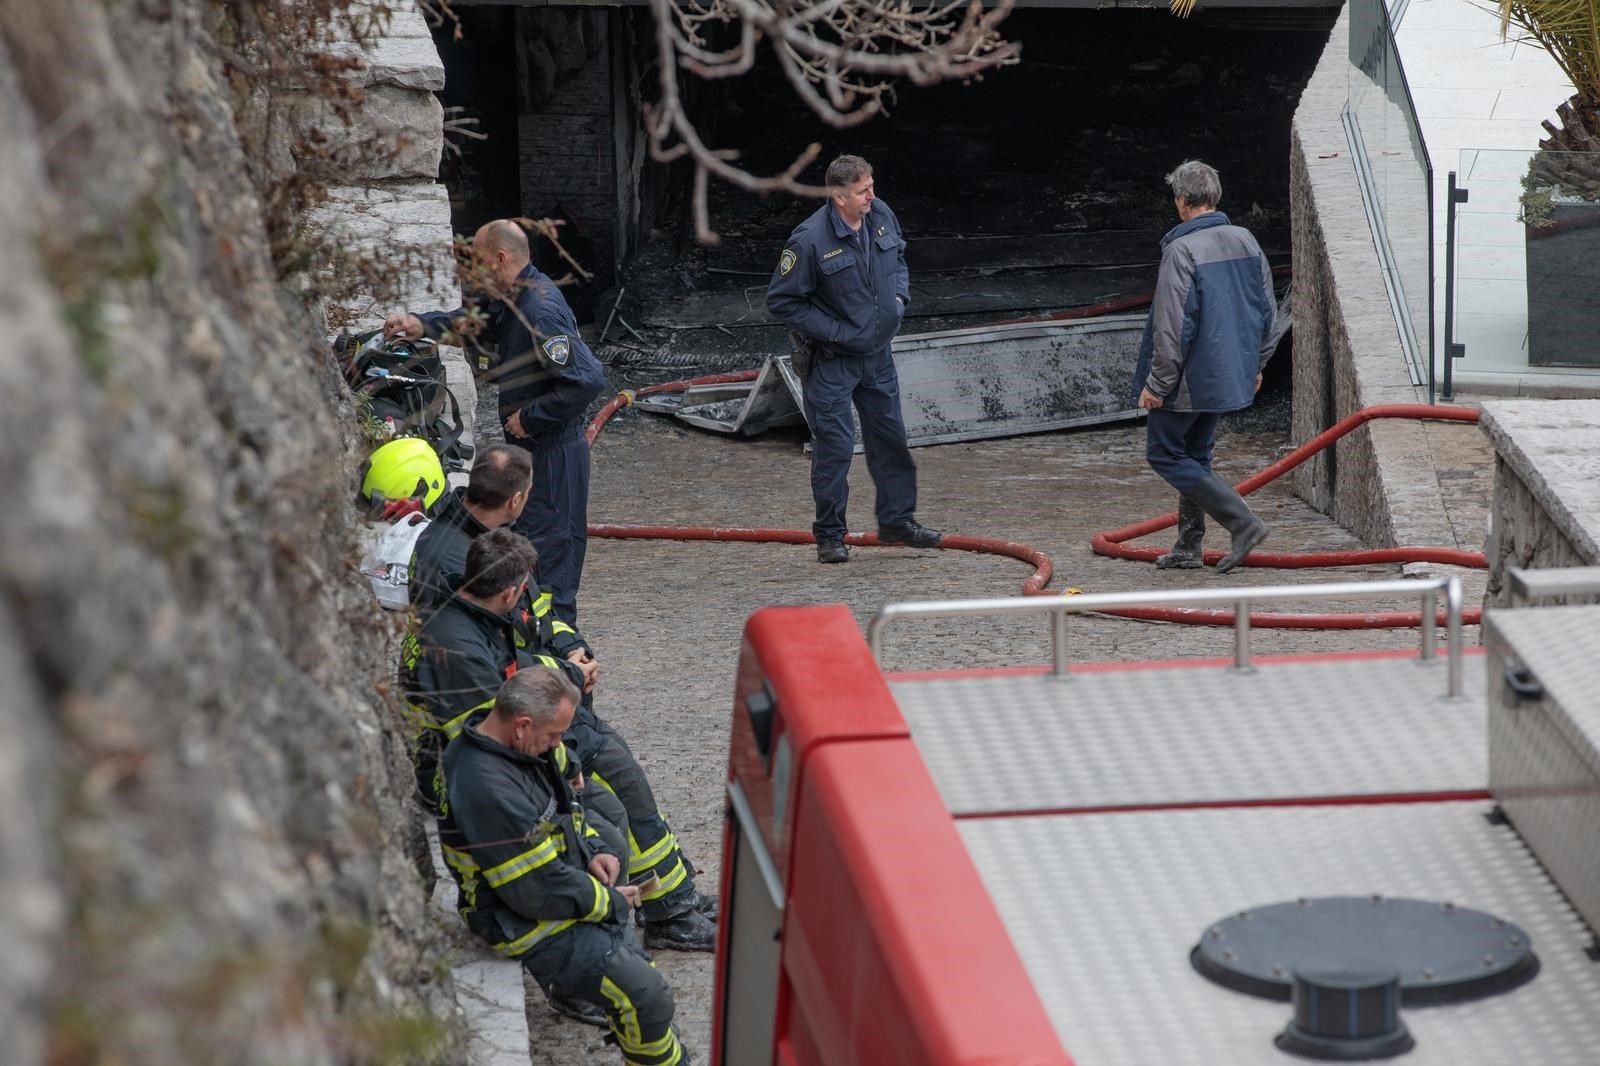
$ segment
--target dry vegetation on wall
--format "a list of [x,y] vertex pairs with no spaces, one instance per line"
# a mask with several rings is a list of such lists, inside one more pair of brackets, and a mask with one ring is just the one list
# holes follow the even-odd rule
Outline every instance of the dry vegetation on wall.
[[0,438],[9,488],[0,524],[0,800],[0,1021],[8,1063],[360,1063],[449,1061],[457,1048],[446,954],[402,844],[409,773],[385,720],[388,625],[352,574],[354,420],[311,303],[329,254],[299,220],[347,161],[338,139],[296,120],[308,100],[324,112],[361,104],[320,42],[369,33],[383,11],[332,0],[55,0],[0,6],[0,312],[8,326],[0,354]]

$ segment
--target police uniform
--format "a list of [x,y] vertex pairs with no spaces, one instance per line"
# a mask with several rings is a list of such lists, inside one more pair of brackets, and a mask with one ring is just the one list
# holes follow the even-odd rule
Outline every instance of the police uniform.
[[[589,447],[583,436],[583,413],[604,387],[603,368],[579,334],[573,313],[553,280],[529,264],[514,282],[520,289],[513,309],[498,301],[487,309],[487,325],[477,341],[495,344],[498,354],[493,376],[499,385],[499,409],[502,422],[518,412],[526,437],[507,436],[507,441],[530,450],[533,461],[533,486],[528,503],[514,528],[531,542],[540,554],[539,581],[553,589],[555,613],[570,625],[576,625],[576,601],[587,544],[587,506],[590,469]],[[438,338],[464,309],[419,315],[428,336]]]
[[767,306],[775,316],[820,344],[819,356],[803,385],[805,414],[813,437],[812,488],[817,510],[812,532],[819,541],[842,539],[846,531],[847,479],[855,438],[852,402],[859,411],[867,465],[876,486],[876,514],[879,527],[897,529],[913,524],[916,501],[916,470],[907,446],[896,373],[890,347],[909,303],[909,276],[904,256],[905,244],[896,216],[884,201],[875,199],[858,232],[852,231],[829,201],[792,231],[768,286]]
[[631,936],[623,896],[588,873],[587,866],[596,853],[608,850],[587,830],[581,808],[549,755],[529,756],[516,752],[470,727],[450,742],[442,758],[449,816],[459,829],[475,867],[474,896],[498,929],[493,949],[503,956],[519,960],[546,992],[587,1001],[603,1010],[627,1066],[677,1066],[688,1059],[672,1026],[674,1002],[669,986]]

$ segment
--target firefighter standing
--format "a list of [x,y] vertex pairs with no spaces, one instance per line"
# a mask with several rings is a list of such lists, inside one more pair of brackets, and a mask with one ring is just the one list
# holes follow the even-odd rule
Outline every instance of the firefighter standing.
[[673,1029],[674,1000],[668,985],[630,935],[627,915],[638,889],[620,884],[621,861],[583,829],[581,809],[549,754],[559,748],[580,696],[576,688],[555,672],[540,670],[515,674],[499,691],[490,714],[449,742],[443,761],[449,813],[483,875],[478,900],[503,932],[494,950],[521,963],[544,989],[584,1001],[604,1010],[624,1061],[631,1066],[677,1066],[689,1060]]
[[507,440],[531,452],[535,472],[534,491],[515,527],[537,547],[542,563],[540,582],[553,588],[555,613],[570,625],[576,625],[576,600],[586,552],[590,456],[582,425],[583,412],[604,386],[603,369],[578,332],[574,315],[553,280],[532,266],[526,234],[515,221],[503,219],[485,224],[474,235],[472,256],[493,281],[498,299],[476,297],[456,311],[390,314],[385,321],[385,337],[463,335],[460,323],[475,309],[488,317],[473,342],[497,346],[499,359],[492,373],[499,384],[499,405]]
[[802,378],[805,415],[813,437],[811,484],[817,512],[813,528],[820,563],[844,563],[850,558],[845,543],[848,476],[856,435],[851,403],[860,411],[866,462],[875,486],[879,542],[925,548],[938,546],[942,534],[916,523],[916,470],[908,448],[891,345],[909,302],[909,278],[899,222],[887,204],[875,198],[872,167],[859,157],[844,154],[828,165],[825,181],[838,192],[791,233],[769,284],[767,307],[777,317],[816,344],[816,359]]

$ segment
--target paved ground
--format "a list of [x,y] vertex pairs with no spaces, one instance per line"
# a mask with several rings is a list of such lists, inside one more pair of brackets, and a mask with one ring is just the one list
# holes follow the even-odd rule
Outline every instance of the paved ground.
[[[856,548],[848,566],[819,567],[810,547],[592,540],[580,603],[580,623],[603,663],[597,709],[629,736],[686,848],[715,886],[732,680],[744,619],[765,604],[847,603],[863,622],[885,601],[1016,594],[1030,570],[1015,561],[956,552]],[[1149,566],[1097,558],[1088,549],[1091,534],[1172,509],[1174,499],[1142,462],[1142,426],[917,449],[922,488],[920,518],[948,530],[1002,536],[1046,550],[1056,561],[1055,589],[1070,585],[1093,591],[1283,583],[1286,574],[1250,568],[1221,579],[1212,570],[1162,573]],[[629,411],[615,419],[595,445],[592,522],[808,527],[811,515],[806,460],[796,436],[737,441],[680,427],[665,418]],[[890,666],[906,669],[1045,661],[1048,635],[1044,621],[987,624],[974,639],[970,620],[908,627],[890,640]],[[1073,656],[1080,661],[1212,657],[1230,653],[1228,631],[1083,617],[1072,622]],[[1490,463],[1475,427],[1450,427],[1454,471],[1441,471],[1459,546],[1481,548]],[[1267,547],[1283,550],[1360,548],[1355,538],[1275,484],[1251,499],[1273,530]],[[535,991],[528,999],[534,1063],[566,1066],[616,1062],[600,1031],[555,1018]],[[700,1062],[709,1048],[711,958],[664,952],[657,959],[678,997],[680,1028]],[[1331,634],[1285,631],[1257,633],[1257,654],[1407,646],[1416,640],[1412,631]],[[1253,428],[1224,433],[1218,448],[1220,472],[1237,481],[1288,449],[1283,432]],[[852,473],[852,528],[871,528],[871,486],[859,457]],[[1301,571],[1293,581],[1393,577],[1399,567],[1373,566],[1338,572]],[[1481,598],[1482,575],[1468,574],[1470,604]]]

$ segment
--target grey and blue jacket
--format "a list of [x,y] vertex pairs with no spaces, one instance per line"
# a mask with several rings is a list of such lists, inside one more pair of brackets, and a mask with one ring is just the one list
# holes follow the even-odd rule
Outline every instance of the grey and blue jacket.
[[1179,224],[1164,235],[1157,286],[1142,342],[1132,392],[1145,388],[1163,399],[1163,411],[1228,412],[1249,406],[1253,399],[1255,379],[1273,353],[1270,344],[1276,313],[1270,265],[1253,236],[1242,227],[1232,225],[1226,215],[1214,210]]
[[828,201],[792,231],[769,283],[767,306],[772,314],[801,333],[820,341],[824,350],[834,355],[869,356],[886,350],[897,333],[910,300],[909,274],[904,255],[906,245],[895,213],[881,200],[874,201],[858,232],[851,230]]

